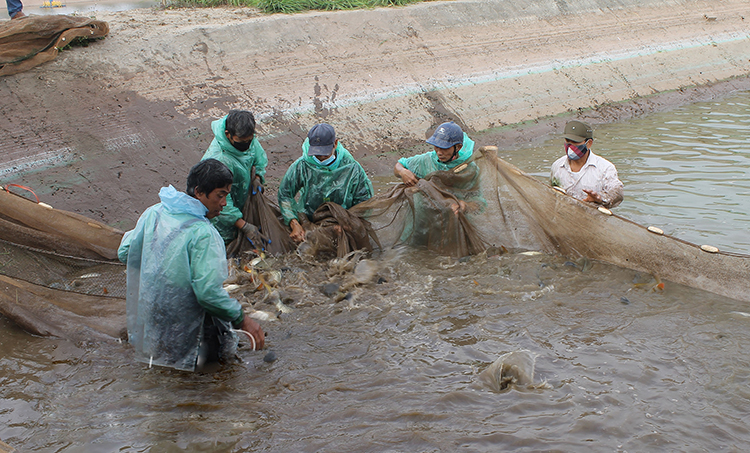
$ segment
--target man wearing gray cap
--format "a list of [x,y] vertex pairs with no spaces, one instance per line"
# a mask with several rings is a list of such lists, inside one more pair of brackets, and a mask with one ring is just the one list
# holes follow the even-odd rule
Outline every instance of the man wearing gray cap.
[[552,186],[562,187],[568,195],[585,202],[592,202],[610,208],[617,206],[623,199],[623,184],[619,179],[615,166],[605,159],[595,154],[591,150],[593,142],[593,131],[590,125],[579,121],[571,121],[566,124],[564,134],[566,155],[555,161],[552,166],[550,180]]
[[[305,238],[305,231],[298,219],[298,215],[303,213],[309,218],[322,205],[327,202],[334,202],[347,209],[372,197],[373,193],[372,185],[363,168],[339,142],[332,125],[325,123],[312,126],[302,146],[303,154],[289,167],[281,181],[278,193],[279,206],[285,224],[289,225],[292,230],[290,236],[295,242],[302,242]],[[298,193],[300,198],[296,199]]]

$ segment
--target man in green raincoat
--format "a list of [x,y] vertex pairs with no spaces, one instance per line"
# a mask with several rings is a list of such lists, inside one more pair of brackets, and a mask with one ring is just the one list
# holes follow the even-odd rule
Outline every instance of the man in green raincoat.
[[290,237],[296,242],[302,242],[305,237],[305,231],[298,219],[298,215],[303,213],[309,218],[322,205],[327,202],[334,202],[347,209],[372,197],[373,193],[372,185],[363,168],[342,145],[337,138],[333,126],[325,122],[312,127],[302,146],[303,154],[287,170],[280,184],[278,198],[280,208],[285,224],[289,225],[292,231]]
[[232,174],[224,164],[214,159],[206,159],[191,168],[187,181],[187,193],[180,192],[171,186],[162,188],[159,194],[161,202],[147,209],[140,217],[135,228],[124,235],[118,250],[119,260],[127,264],[126,316],[129,342],[134,347],[136,361],[188,371],[199,369],[206,363],[232,357],[238,340],[231,328],[243,330],[253,337],[256,350],[264,346],[264,333],[255,321],[245,316],[238,301],[231,298],[222,286],[228,274],[224,242],[209,220],[219,215],[231,190]]
[[[215,136],[202,159],[215,159],[225,164],[233,174],[233,181],[231,193],[227,198],[227,204],[220,214],[211,220],[226,244],[234,240],[240,230],[257,248],[262,248],[261,239],[256,226],[244,221],[242,212],[251,184],[253,194],[262,191],[268,161],[266,153],[255,136],[256,123],[253,115],[250,111],[231,110],[227,116],[212,122],[211,127]],[[255,167],[255,179],[251,180],[252,167]]]
[[[426,142],[433,146],[434,150],[429,152],[406,158],[399,159],[394,168],[394,174],[401,179],[405,185],[411,187],[417,184],[418,179],[424,179],[427,175],[439,171],[450,171],[469,161],[467,168],[471,173],[478,174],[478,169],[475,163],[470,161],[472,157],[474,148],[474,141],[469,138],[455,122],[447,122],[440,125]],[[466,202],[459,199],[458,203],[452,206],[455,213],[466,210]],[[475,185],[473,179],[470,184]]]

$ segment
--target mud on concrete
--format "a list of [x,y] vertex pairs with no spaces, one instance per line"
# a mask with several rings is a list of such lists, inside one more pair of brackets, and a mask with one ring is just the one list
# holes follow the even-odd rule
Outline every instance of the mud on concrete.
[[[144,209],[158,201],[158,189],[170,183],[182,190],[188,169],[199,160],[212,139],[210,122],[235,107],[253,110],[260,121],[258,135],[269,156],[268,185],[273,192],[286,168],[297,158],[308,127],[322,120],[334,124],[343,142],[371,175],[389,175],[398,156],[426,150],[421,141],[441,122],[454,119],[480,142],[510,149],[545,139],[573,115],[598,125],[749,89],[748,29],[741,0],[714,2],[687,0],[637,2],[633,0],[576,2],[522,0],[517,2],[435,2],[411,7],[350,12],[265,16],[252,9],[141,10],[96,14],[110,24],[111,34],[104,40],[60,54],[59,59],[25,73],[0,79],[0,182],[30,185],[46,202],[129,230]],[[583,17],[597,20],[571,34],[569,23],[580,24]]]

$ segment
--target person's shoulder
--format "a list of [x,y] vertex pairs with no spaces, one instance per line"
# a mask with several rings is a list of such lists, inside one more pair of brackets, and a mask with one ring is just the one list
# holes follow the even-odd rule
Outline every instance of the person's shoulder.
[[197,218],[185,227],[185,231],[191,239],[192,243],[196,244],[205,242],[209,243],[214,242],[224,242],[215,226],[211,222],[208,218],[199,219]]
[[564,168],[567,161],[567,156],[561,156],[561,157],[554,161],[552,165],[552,169],[563,168]]
[[210,158],[218,160],[223,162],[225,158],[225,154],[223,149],[220,143],[214,138],[210,144],[208,148],[204,154],[201,160],[205,160]]
[[614,164],[605,158],[597,154],[591,153],[590,157],[592,157],[594,162],[590,162],[594,165],[602,168],[606,168],[610,167],[615,168]]
[[290,164],[286,171],[285,170],[284,176],[291,175],[300,170],[300,168],[305,166],[306,162],[304,156],[300,156]]
[[429,151],[427,152],[410,156],[402,158],[403,159],[407,162],[409,163],[413,163],[425,161],[429,161],[432,159],[432,155],[436,153],[433,151]]
[[338,151],[340,153],[339,157],[340,161],[337,168],[341,168],[350,166],[359,167],[361,168],[361,164],[357,160],[351,153],[351,152],[344,148]]

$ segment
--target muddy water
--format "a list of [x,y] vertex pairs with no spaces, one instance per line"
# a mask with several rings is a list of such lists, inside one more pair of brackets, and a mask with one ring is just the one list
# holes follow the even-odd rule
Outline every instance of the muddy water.
[[[746,419],[750,406],[750,359],[750,310],[745,304],[667,282],[662,291],[651,277],[599,263],[572,263],[562,257],[542,255],[507,255],[456,260],[417,251],[379,261],[376,282],[352,288],[348,300],[324,296],[319,288],[329,269],[290,257],[273,265],[285,269],[282,284],[294,298],[293,311],[276,321],[263,323],[277,360],[266,364],[261,353],[241,350],[242,362],[213,374],[192,374],[153,369],[134,363],[127,344],[72,345],[66,341],[31,337],[0,318],[0,439],[25,451],[175,451],[374,452],[546,450],[573,451],[740,451],[750,440]],[[747,206],[748,138],[748,98],[739,96],[717,103],[696,105],[634,121],[597,128],[597,149],[616,162],[628,194],[622,209],[656,224],[697,231],[701,239],[739,249],[747,246],[747,219],[737,206]],[[534,382],[549,384],[544,388],[515,387],[499,393],[481,386],[477,375],[502,354],[527,349],[537,356]],[[544,177],[558,145],[550,143],[527,152],[528,166],[515,154],[512,162]],[[724,218],[712,228],[701,227],[704,212]],[[712,204],[703,194],[722,192],[721,203]],[[697,154],[711,156],[711,174]],[[710,129],[714,141],[697,136]],[[332,278],[345,284],[346,276]]]

